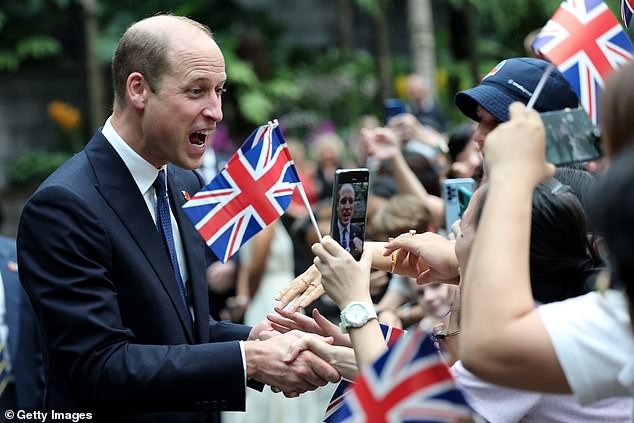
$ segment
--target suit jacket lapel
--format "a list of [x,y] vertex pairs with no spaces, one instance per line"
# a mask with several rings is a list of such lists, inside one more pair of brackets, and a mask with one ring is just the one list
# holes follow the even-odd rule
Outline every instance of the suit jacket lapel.
[[99,131],[87,146],[85,150],[99,181],[96,188],[110,205],[123,223],[138,246],[146,256],[150,265],[154,270],[162,286],[169,296],[183,326],[189,341],[193,343],[193,338],[190,315],[182,300],[175,277],[170,277],[173,272],[167,252],[163,246],[163,240],[156,227],[143,198],[132,176],[122,160],[103,135]]
[[[206,269],[205,249],[207,248],[202,238],[198,233],[190,218],[182,211],[182,206],[186,202],[182,189],[188,187],[173,170],[172,166],[168,166],[168,189],[170,197],[170,202],[173,206],[173,212],[178,224],[189,271],[189,285],[191,289],[191,302],[194,312],[196,330],[195,335],[199,342],[209,342],[209,295],[205,272],[201,272],[197,269]],[[188,194],[194,195],[195,191]]]

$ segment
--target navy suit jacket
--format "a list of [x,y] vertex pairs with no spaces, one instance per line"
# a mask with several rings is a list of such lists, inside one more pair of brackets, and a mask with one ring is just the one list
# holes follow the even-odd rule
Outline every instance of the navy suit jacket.
[[179,225],[190,278],[190,300],[195,319],[193,329],[178,289],[168,253],[140,192],[125,164],[99,130],[83,150],[63,165],[41,185],[26,204],[21,217],[17,241],[21,281],[30,297],[43,329],[49,367],[46,406],[56,410],[92,411],[107,421],[176,421],[180,422],[216,420],[218,410],[244,410],[245,386],[243,364],[238,339],[246,339],[251,328],[227,322],[218,322],[210,318],[205,272],[207,247],[181,208],[185,200],[182,191],[194,194],[203,184],[197,172],[168,166],[168,188],[172,210]]
[[[349,246],[350,252],[357,261],[361,258],[362,251],[357,249],[353,241],[354,238],[358,238],[364,241],[364,235],[363,231],[360,226],[356,224],[350,223]],[[335,222],[331,236],[337,241],[341,244],[339,229],[339,225]]]
[[44,388],[45,383],[42,350],[38,324],[30,302],[19,281],[17,269],[16,247],[14,239],[0,237],[0,273],[2,277],[6,310],[5,317],[9,332],[7,343],[12,365],[11,373],[13,377],[16,391],[17,408],[41,410],[43,404]]

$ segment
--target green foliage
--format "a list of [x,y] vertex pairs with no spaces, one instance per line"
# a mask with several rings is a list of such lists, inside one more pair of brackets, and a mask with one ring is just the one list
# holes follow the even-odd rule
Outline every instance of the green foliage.
[[[41,0],[29,0],[24,2],[7,2],[0,9],[0,71],[17,71],[23,63],[29,60],[38,61],[59,55],[62,51],[62,46],[58,39],[48,30],[58,24],[58,13],[62,13],[70,4],[72,0],[57,0],[53,2],[48,2]],[[33,25],[34,20],[37,24]]]
[[310,60],[287,69],[288,80],[297,87],[298,95],[291,104],[280,103],[277,105],[280,115],[284,117],[286,128],[291,134],[301,137],[320,121],[329,120],[343,133],[356,125],[359,117],[365,114],[378,114],[380,107],[377,72],[375,60],[368,52],[360,50],[351,52],[336,49],[332,49],[323,54],[313,56]]
[[9,175],[9,180],[12,185],[36,185],[40,183],[63,163],[71,157],[71,153],[39,151],[33,151],[22,154],[17,158]]

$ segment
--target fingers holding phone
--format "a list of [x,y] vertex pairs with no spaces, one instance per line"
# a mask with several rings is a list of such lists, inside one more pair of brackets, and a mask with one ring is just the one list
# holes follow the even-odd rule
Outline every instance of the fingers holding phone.
[[370,271],[372,255],[370,250],[361,255],[361,261],[356,261],[351,255],[346,253],[338,242],[326,235],[321,243],[317,243],[312,246],[312,251],[315,255],[314,263],[322,275],[321,283],[325,291],[341,309],[351,301],[359,301],[372,302],[369,291]]

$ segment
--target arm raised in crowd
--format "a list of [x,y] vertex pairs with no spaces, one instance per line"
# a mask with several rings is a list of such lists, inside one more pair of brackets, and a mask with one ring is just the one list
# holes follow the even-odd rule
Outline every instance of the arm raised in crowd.
[[388,160],[392,166],[393,175],[401,193],[405,193],[414,195],[422,199],[431,214],[434,224],[438,226],[442,225],[444,218],[444,202],[442,198],[429,194],[416,175],[409,166],[402,153],[400,143],[396,134],[391,128],[377,128],[375,129],[364,129],[362,132],[363,139],[369,154],[374,156],[382,160]]
[[484,208],[469,264],[462,280],[462,329],[460,343],[460,356],[465,367],[478,376],[491,382],[512,387],[562,393],[570,390],[545,328],[535,308],[530,286],[529,263],[532,193],[536,184],[554,174],[554,168],[545,162],[544,127],[537,113],[526,109],[523,104],[515,103],[510,107],[511,121],[500,125],[488,135],[485,150],[485,155],[490,184],[487,202]]

